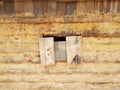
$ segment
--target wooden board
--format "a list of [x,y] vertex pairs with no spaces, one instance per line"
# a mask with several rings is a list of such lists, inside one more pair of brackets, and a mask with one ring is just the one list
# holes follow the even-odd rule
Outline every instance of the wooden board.
[[[72,63],[74,59],[77,55],[81,58],[81,55],[78,54],[82,54],[80,52],[82,51],[78,49],[81,49],[81,43],[80,45],[81,41],[80,36],[68,36],[67,38],[66,36],[66,41],[67,55],[67,63],[72,64]],[[81,62],[81,59],[80,60]]]
[[41,38],[40,41],[40,54],[41,64],[46,66],[50,65],[54,65],[55,64],[55,60],[54,47],[54,41],[52,37],[50,38]]
[[71,15],[75,14],[76,6],[76,2],[67,2],[66,6],[67,4],[66,9],[67,7],[66,13],[67,15]]
[[55,42],[55,57],[56,61],[66,61],[67,59],[66,46],[66,42],[64,41],[60,41],[62,42]]
[[120,14],[120,0],[118,2],[118,11]]
[[86,12],[86,8],[85,3],[86,5],[86,0],[79,0],[81,1],[77,2],[77,13],[81,13]]
[[43,1],[41,0],[33,0],[34,13],[36,15],[42,15],[43,13],[43,6],[42,8]]
[[57,15],[61,15],[59,16],[64,15],[66,14],[66,3],[64,2],[57,2]]
[[23,15],[24,9],[24,1],[22,0],[15,0],[14,3],[15,10],[15,14],[18,16],[23,16],[24,14]]
[[114,10],[115,2],[116,1],[112,0],[110,2],[110,13],[114,13]]
[[24,2],[24,8],[25,16],[33,16],[33,1],[31,0],[27,0],[25,1]]
[[56,7],[56,2],[54,1],[49,0],[47,3],[47,15],[56,15],[56,11],[57,5]]
[[95,0],[95,11],[102,12],[103,10],[103,1],[99,0]]
[[86,5],[87,9],[86,10],[87,12],[92,13],[94,10],[94,0],[87,0]]
[[3,14],[4,12],[3,1],[0,1],[0,14]]
[[115,5],[114,12],[117,13],[118,13],[118,0],[115,0]]
[[14,14],[14,0],[4,0],[4,9],[6,14]]

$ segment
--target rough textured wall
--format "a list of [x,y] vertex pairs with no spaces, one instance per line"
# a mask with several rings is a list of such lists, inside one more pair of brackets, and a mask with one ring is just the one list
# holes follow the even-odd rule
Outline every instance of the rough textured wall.
[[[0,90],[81,90],[116,90],[120,90],[120,23],[114,22],[104,22],[75,23],[41,23],[17,23],[13,22],[15,23],[1,23],[0,26]],[[39,39],[43,34],[46,35],[67,35],[82,34],[82,55],[83,61],[81,64],[77,65],[70,65],[65,62],[58,62],[53,66],[45,67],[40,65],[39,44]]]

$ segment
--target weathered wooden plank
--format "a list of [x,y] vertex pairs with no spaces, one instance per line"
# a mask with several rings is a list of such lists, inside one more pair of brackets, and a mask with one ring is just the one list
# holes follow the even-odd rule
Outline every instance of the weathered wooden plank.
[[115,0],[115,6],[114,11],[116,15],[118,12],[118,0]]
[[0,1],[0,14],[4,14],[4,5],[3,1]]
[[64,41],[60,42],[55,42],[55,57],[56,61],[63,61],[67,60],[66,46],[66,42]]
[[41,64],[46,66],[49,65],[54,65],[55,63],[55,59],[54,46],[54,42],[53,38],[41,38],[40,41],[40,52]]
[[88,84],[78,83],[71,83],[73,82],[65,83],[57,83],[51,82],[53,83],[49,82],[45,83],[47,82],[37,82],[33,83],[29,82],[20,82],[12,83],[14,82],[9,82],[7,83],[4,82],[0,83],[0,85],[1,89],[0,90],[8,90],[8,89],[11,90],[17,90],[15,89],[20,90],[36,90],[34,89],[39,90],[120,90],[119,84],[117,84],[117,86],[114,84],[112,84],[114,86],[111,86],[111,84],[101,84],[97,85],[99,84],[95,85],[97,84],[90,84],[86,83]]
[[74,60],[78,57],[79,57],[78,61],[77,59],[78,63],[81,59],[80,58],[82,56],[79,56],[80,52],[79,54],[80,50],[77,50],[81,48],[81,46],[77,44],[80,44],[81,40],[80,38],[78,39],[79,36],[67,36],[66,39],[67,55],[67,63],[72,64]]
[[18,16],[24,16],[24,0],[15,0],[14,3],[15,10],[15,14]]
[[33,3],[34,13],[37,17],[38,16],[43,14],[43,0],[33,0]]
[[106,13],[108,9],[108,0],[104,0],[103,3],[104,1],[103,6],[103,12]]
[[72,1],[74,2],[67,2],[66,5],[66,10],[67,8],[66,13],[67,15],[71,15],[75,14],[76,10],[76,2]]
[[118,11],[120,14],[120,0],[118,2]]
[[14,0],[4,0],[4,9],[6,14],[14,14]]
[[102,12],[103,8],[103,1],[101,0],[95,0],[95,11]]
[[82,58],[83,62],[101,62],[99,63],[104,62],[120,62],[120,51],[83,51],[82,54]]
[[45,38],[45,48],[46,54],[45,52],[46,58],[46,65],[54,65],[55,63],[55,59],[54,46],[54,42],[53,37],[49,38]]
[[91,13],[94,12],[94,0],[87,0],[86,5],[87,9],[86,7],[87,12]]
[[86,0],[81,0],[77,2],[77,11],[78,15],[80,13],[86,12],[86,5],[85,7],[86,3]]
[[[95,83],[93,84],[101,83],[105,83],[114,84],[112,83],[116,84],[120,83],[120,75],[118,74],[80,74],[82,73],[78,74],[72,73],[74,74],[56,74],[58,75],[54,74],[22,74],[24,75],[18,74],[10,74],[4,75],[6,74],[0,75],[0,82],[8,82],[6,81],[13,82],[35,82],[33,83],[38,82],[51,82],[60,83],[58,82],[65,83],[70,83],[68,82],[77,83],[90,83],[88,84]],[[95,78],[90,78],[93,77]]]
[[33,0],[28,0],[24,1],[24,10],[25,16],[33,16]]
[[53,1],[49,0],[47,3],[47,15],[56,15],[57,5],[55,1]]
[[64,2],[57,2],[57,15],[61,15],[59,16],[64,15],[66,14],[66,3]]
[[115,0],[111,0],[110,3],[110,13],[114,13],[114,12]]
[[90,73],[94,73],[97,74],[95,73],[104,74],[102,73],[109,74],[120,74],[120,64],[118,63],[84,63],[80,65],[72,65],[64,63],[57,63],[53,66],[49,66],[49,68],[45,68],[40,64],[24,63],[22,64],[21,62],[18,66],[18,64],[7,63],[9,64],[1,64],[0,67],[0,74],[4,74],[8,73],[9,74],[44,74],[42,73],[47,74],[62,74],[60,73],[65,74],[82,73],[86,73],[86,74]]
[[46,47],[45,44],[45,38],[40,38],[40,43],[39,41],[40,49],[40,57],[41,63],[42,65],[46,65],[46,57],[45,52],[46,54],[45,47]]

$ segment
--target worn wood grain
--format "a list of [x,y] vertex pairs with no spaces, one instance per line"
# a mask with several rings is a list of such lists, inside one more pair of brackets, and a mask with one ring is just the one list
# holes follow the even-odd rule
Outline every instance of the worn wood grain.
[[66,9],[67,9],[66,12],[67,15],[75,15],[76,9],[76,2],[67,2],[66,5],[67,6]]
[[81,13],[86,12],[86,8],[85,3],[86,5],[86,0],[81,0],[77,2],[77,7],[76,5],[77,9],[77,14]]
[[44,38],[40,38],[40,43],[39,41],[40,50],[39,48],[40,54],[40,60],[42,65],[46,65],[46,54],[45,47],[46,47],[45,43],[45,39]]
[[21,0],[15,0],[14,2],[15,12],[16,16],[24,16],[24,4],[25,4],[23,0],[19,1]]
[[0,15],[4,14],[4,5],[3,1],[0,1]]
[[33,3],[34,13],[37,17],[38,16],[43,14],[43,2],[42,1],[44,0],[33,0]]
[[[24,6],[24,10],[25,16],[29,16],[27,17],[32,16],[33,16],[33,0],[27,0],[23,2],[25,3]],[[26,5],[26,3],[27,3],[27,4]]]
[[46,68],[44,67],[40,64],[25,63],[21,64],[11,64],[13,63],[9,64],[11,63],[5,64],[1,64],[0,67],[0,74],[44,74],[42,73],[47,74],[61,74],[65,73],[63,74],[83,73],[83,74],[86,73],[86,74],[89,73],[94,73],[94,74],[98,73],[101,74],[99,73],[103,74],[101,73],[108,74],[120,74],[120,64],[118,63],[85,63],[78,65],[63,63],[59,63],[61,62],[57,63],[53,66],[46,67]]
[[82,56],[79,56],[80,53],[78,52],[82,51],[78,49],[81,49],[81,45],[78,45],[81,43],[81,39],[79,38],[78,40],[78,37],[81,37],[79,36],[68,36],[66,37],[66,41],[67,55],[67,64],[68,62],[70,65],[77,54],[80,58]]
[[4,0],[4,9],[6,14],[14,14],[14,0]]
[[87,0],[86,5],[87,9],[86,7],[87,12],[92,13],[94,12],[94,0]]
[[57,8],[57,2],[49,0],[47,3],[47,15],[56,15],[56,14],[57,10],[56,12]]
[[46,61],[45,59],[46,62],[46,65],[54,65],[55,63],[55,58],[54,45],[54,41],[52,37],[50,38],[45,38],[45,48],[46,54],[45,52],[46,57]]
[[66,3],[62,2],[57,2],[57,15],[61,16],[62,15],[66,15],[66,11],[67,7],[66,9]]
[[49,65],[54,65],[55,63],[55,58],[54,47],[54,43],[53,38],[41,38],[40,41],[39,45],[40,43],[40,54],[41,60],[41,64],[46,66]]

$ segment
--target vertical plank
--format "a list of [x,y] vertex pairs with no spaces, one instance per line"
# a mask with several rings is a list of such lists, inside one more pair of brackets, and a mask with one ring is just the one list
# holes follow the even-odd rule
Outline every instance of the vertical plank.
[[94,12],[94,0],[87,0],[86,4],[87,10],[87,12],[92,13],[90,12]]
[[86,0],[81,0],[77,2],[77,11],[78,15],[80,13],[85,13],[86,11]]
[[103,11],[103,12],[107,12],[107,10],[108,0],[104,0],[104,3],[103,8],[104,6]]
[[[74,59],[77,55],[80,57],[79,54],[82,54],[79,52],[81,51],[77,49],[81,49],[81,44],[80,46],[81,41],[80,37],[76,36],[68,36],[67,38],[66,36],[66,40],[67,54],[67,63],[72,64],[72,63]],[[78,46],[78,44],[79,44],[79,45]]]
[[33,3],[34,13],[37,17],[38,14],[38,16],[43,14],[43,9],[42,4],[43,6],[43,0],[33,0]]
[[120,1],[116,0],[115,1],[115,6],[114,11],[117,15],[118,11],[118,2]]
[[25,0],[24,3],[24,8],[25,16],[33,16],[33,0]]
[[95,11],[102,12],[103,10],[103,0],[95,0]]
[[4,12],[3,0],[1,0],[0,3],[0,15],[5,13]]
[[14,14],[14,0],[4,0],[4,9],[6,14]]
[[50,38],[41,38],[39,43],[40,47],[40,54],[41,64],[46,66],[50,65],[54,65],[55,64],[55,60],[54,47],[54,41],[52,37]]
[[64,2],[57,2],[57,15],[62,16],[60,15],[65,15],[66,13],[66,3]]
[[46,65],[46,57],[45,44],[45,38],[40,38],[39,44],[40,50],[40,57],[41,63],[42,65]]
[[47,13],[47,0],[42,0],[42,2],[43,14],[46,15]]
[[113,0],[111,0],[110,5],[110,13],[114,13],[114,9],[115,1]]
[[47,5],[47,14],[50,15],[56,15],[56,2],[54,1],[48,0]]
[[24,1],[22,0],[14,0],[15,12],[16,15],[19,16],[23,16],[24,15],[23,11],[24,13]]
[[54,46],[54,40],[51,36],[51,38],[45,38],[45,46],[46,50],[45,48],[46,54],[46,65],[54,65],[55,63],[55,59]]
[[118,11],[120,14],[120,0],[118,2]]
[[80,62],[82,62],[82,42],[81,44],[82,40],[82,37],[81,36],[77,36],[78,42],[78,55],[80,59]]
[[66,9],[67,9],[66,13],[67,15],[71,15],[75,14],[76,6],[76,2],[74,1],[72,2],[67,2],[66,5]]

